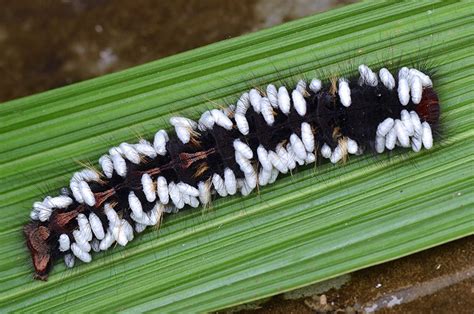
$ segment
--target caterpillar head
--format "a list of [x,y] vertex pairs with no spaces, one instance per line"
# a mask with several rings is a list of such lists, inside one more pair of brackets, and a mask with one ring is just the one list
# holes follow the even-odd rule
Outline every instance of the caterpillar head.
[[48,277],[48,274],[51,269],[52,265],[52,252],[51,247],[48,241],[50,238],[50,231],[47,227],[42,225],[38,222],[31,222],[24,227],[23,232],[26,239],[27,245],[29,249],[35,271],[34,278],[37,279],[46,281]]

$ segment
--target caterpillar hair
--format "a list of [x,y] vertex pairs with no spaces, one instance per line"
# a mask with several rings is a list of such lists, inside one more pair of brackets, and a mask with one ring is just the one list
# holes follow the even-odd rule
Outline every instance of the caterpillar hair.
[[62,189],[59,196],[47,196],[43,201],[34,203],[30,221],[23,229],[34,266],[36,279],[46,280],[56,260],[62,257],[67,267],[73,267],[76,258],[88,264],[92,260],[91,251],[107,250],[115,243],[124,246],[148,226],[157,225],[165,214],[176,212],[187,206],[196,207],[209,204],[214,196],[224,196],[237,194],[248,195],[258,186],[264,186],[275,181],[279,174],[285,174],[297,167],[313,163],[324,158],[334,164],[345,161],[350,154],[357,155],[365,152],[382,153],[398,147],[410,148],[415,152],[433,147],[433,134],[437,132],[440,113],[439,100],[429,76],[417,69],[402,67],[395,78],[386,67],[375,72],[365,65],[360,65],[358,77],[332,79],[324,82],[316,78],[308,82],[300,80],[294,89],[289,91],[285,86],[268,85],[265,90],[253,89],[241,95],[235,104],[223,109],[214,109],[204,112],[198,122],[182,117],[174,117],[169,120],[175,130],[175,136],[169,136],[165,130],[157,131],[152,142],[143,139],[135,144],[124,143],[112,148],[99,159],[102,172],[87,168],[74,174],[68,186]]

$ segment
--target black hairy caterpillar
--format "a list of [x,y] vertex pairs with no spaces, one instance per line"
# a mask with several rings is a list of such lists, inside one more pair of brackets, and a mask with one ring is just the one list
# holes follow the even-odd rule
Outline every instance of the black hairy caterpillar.
[[192,207],[209,204],[214,194],[224,197],[239,192],[244,195],[251,193],[258,185],[263,186],[275,181],[279,173],[286,173],[297,167],[314,162],[321,157],[329,159],[334,164],[346,159],[349,154],[360,154],[366,151],[381,153],[385,150],[393,150],[395,146],[410,147],[417,153],[423,147],[430,149],[433,144],[433,132],[437,130],[440,112],[438,98],[429,76],[416,69],[400,68],[397,79],[385,68],[380,69],[378,75],[365,65],[359,65],[360,77],[332,79],[324,83],[315,78],[308,83],[300,80],[295,89],[290,92],[283,86],[278,88],[271,84],[263,91],[252,89],[240,97],[236,104],[224,109],[214,109],[204,112],[198,122],[182,117],[173,117],[170,121],[175,128],[176,136],[169,137],[165,130],[160,130],[154,135],[153,143],[143,140],[136,144],[122,143],[98,159],[103,172],[87,169],[74,173],[68,188],[63,188],[59,196],[46,198],[41,202],[35,202],[31,214],[32,221],[23,228],[34,266],[36,279],[46,280],[55,260],[63,256],[67,267],[73,267],[76,257],[85,262],[91,262],[91,251],[107,250],[114,242],[124,246],[147,227],[158,224],[164,214],[177,211],[188,205]]

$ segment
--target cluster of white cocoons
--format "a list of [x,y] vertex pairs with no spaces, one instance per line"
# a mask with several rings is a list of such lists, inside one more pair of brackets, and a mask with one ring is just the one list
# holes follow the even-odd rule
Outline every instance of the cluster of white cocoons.
[[[427,75],[416,69],[404,67],[399,70],[398,77],[398,88],[397,90],[400,103],[404,106],[408,105],[411,94],[411,99],[414,104],[419,104],[421,100],[423,88],[432,86],[432,81]],[[388,69],[384,68],[380,69],[379,73],[379,77],[366,65],[362,64],[358,68],[360,74],[359,85],[366,85],[374,87],[379,84],[379,79],[387,89],[391,90],[396,87],[396,82],[393,76]],[[338,95],[343,106],[348,107],[351,105],[351,100],[350,87],[348,82],[345,78],[338,79]]]
[[[318,79],[313,79],[308,86],[305,81],[299,81],[295,89],[290,92],[283,86],[278,88],[272,84],[268,85],[264,93],[254,89],[241,95],[236,104],[224,109],[214,109],[204,112],[198,122],[182,117],[174,117],[170,119],[178,138],[183,144],[187,144],[200,132],[213,129],[216,125],[228,130],[236,129],[244,136],[233,140],[234,158],[245,177],[239,179],[230,168],[225,168],[223,176],[215,172],[207,182],[198,182],[196,187],[182,182],[169,182],[163,175],[153,179],[147,172],[140,178],[146,201],[155,205],[147,214],[143,209],[142,201],[131,190],[128,197],[128,205],[131,211],[130,217],[136,222],[134,227],[125,219],[121,218],[110,203],[103,204],[103,210],[109,224],[105,229],[98,216],[92,212],[87,216],[81,213],[77,217],[78,228],[71,235],[61,234],[59,238],[59,250],[65,253],[65,262],[68,267],[73,267],[75,258],[87,263],[91,261],[90,251],[106,250],[115,243],[123,246],[133,239],[135,232],[140,233],[148,226],[156,225],[164,212],[176,211],[187,205],[194,207],[210,203],[213,193],[221,196],[234,195],[238,191],[245,196],[251,193],[258,185],[263,186],[274,182],[280,173],[286,174],[298,166],[315,162],[317,151],[333,163],[337,163],[347,154],[359,154],[363,152],[355,140],[347,138],[333,150],[326,144],[316,148],[314,131],[309,123],[301,122],[301,134],[290,133],[286,142],[277,145],[273,150],[267,149],[261,145],[256,149],[256,155],[243,138],[249,134],[249,123],[246,117],[247,110],[251,107],[264,118],[269,127],[275,123],[275,108],[288,116],[293,107],[297,114],[303,117],[307,111],[306,97],[308,93],[307,88],[316,94],[322,89],[322,82]],[[115,173],[124,178],[127,174],[127,161],[138,165],[146,156],[151,159],[168,154],[166,146],[170,138],[165,130],[160,130],[155,135],[152,143],[142,139],[136,144],[123,143],[110,149],[108,153],[99,158],[102,173],[87,169],[76,172],[70,181],[72,196],[62,195],[55,197],[46,197],[43,202],[34,203],[30,218],[44,222],[48,220],[55,209],[68,208],[74,201],[93,207],[97,204],[89,183],[100,182],[103,177],[110,179]],[[433,140],[431,130],[427,122],[422,123],[415,111],[402,110],[400,119],[387,118],[378,125],[375,144],[377,152],[382,153],[385,148],[391,150],[397,145],[419,151],[423,145],[427,149],[432,148]],[[415,69],[402,68],[398,75],[398,94],[401,104],[407,105],[411,95],[412,102],[416,104],[420,102],[423,88],[432,84],[428,76]],[[359,84],[376,86],[380,80],[388,89],[396,88],[395,79],[387,69],[381,69],[378,76],[365,65],[361,65],[359,69],[360,75]],[[338,82],[337,93],[343,106],[347,107],[351,105],[351,91],[348,80],[341,78]]]
[[[385,149],[392,150],[396,145],[402,147],[412,147],[413,151],[417,152],[421,150],[422,146],[428,149],[432,148],[433,142],[433,137],[430,125],[426,122],[421,123],[419,116],[415,111],[408,112],[407,110],[402,110],[400,119],[387,118],[378,125],[376,134],[375,147],[377,152],[382,153]],[[410,97],[414,104],[419,104],[421,100],[423,88],[428,87],[432,87],[432,81],[427,75],[416,69],[411,69],[404,67],[399,70],[398,77],[398,95],[400,103],[405,106],[409,103]],[[395,81],[388,69],[382,68],[379,72],[380,79],[385,86],[389,89],[395,88]],[[370,72],[374,75],[376,80],[376,76],[366,65],[360,65],[359,70],[362,82],[368,82],[367,73]]]
[[[426,122],[421,123],[420,119],[417,113],[413,111],[402,110],[400,119],[396,119],[388,118],[379,124],[376,135],[375,148],[378,153],[382,153],[386,149],[393,150],[395,146],[406,147],[412,147],[413,151],[418,152],[423,147],[430,149],[433,144],[433,137],[430,125]],[[400,103],[404,106],[408,105],[411,94],[411,99],[414,104],[419,104],[421,100],[423,88],[428,87],[432,87],[432,81],[427,75],[416,69],[411,69],[404,67],[399,70],[398,77],[398,88],[397,90]],[[391,90],[396,87],[396,82],[393,76],[388,69],[384,68],[380,69],[379,74],[379,78],[368,66],[361,64],[358,69],[360,74],[359,84],[375,87],[379,84],[379,80],[387,89]],[[348,108],[351,104],[350,88],[347,79],[341,78],[338,82],[338,94],[342,105]],[[333,151],[326,143],[321,148],[321,154],[324,158],[328,158],[333,163],[337,163],[343,158],[344,154],[343,148],[339,144]],[[358,154],[363,153],[354,140],[348,138],[344,146],[349,154]]]
[[413,111],[409,112],[406,110],[401,111],[401,119],[396,119],[388,118],[386,119],[378,125],[377,130],[375,144],[375,148],[378,153],[382,153],[385,149],[393,150],[396,145],[402,147],[410,147],[416,152],[421,150],[422,146],[429,150],[433,145],[433,139],[431,127],[428,122],[421,122],[417,113]]

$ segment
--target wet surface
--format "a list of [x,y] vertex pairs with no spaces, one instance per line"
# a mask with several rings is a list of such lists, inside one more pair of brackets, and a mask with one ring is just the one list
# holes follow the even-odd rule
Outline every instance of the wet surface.
[[369,313],[373,312],[382,313],[473,313],[474,309],[474,235],[428,250],[407,257],[359,271],[302,289],[300,293],[295,291],[274,297],[262,303],[257,302],[252,307],[257,309],[236,312],[257,314],[270,313],[303,313],[326,312],[354,313],[362,312]]
[[[0,14],[0,102],[46,90],[126,68],[197,47],[324,10],[347,1],[275,0],[268,1],[242,0],[237,1],[201,0],[147,1],[143,0],[85,1],[74,0],[52,1],[25,1],[10,2],[2,7]],[[346,312],[378,310],[382,313],[474,313],[474,237],[469,237],[395,261],[359,271],[347,276],[333,288],[321,290],[321,284],[311,287],[297,300],[289,300],[282,296],[277,296],[262,304],[252,305],[259,308],[251,313],[279,313]]]

